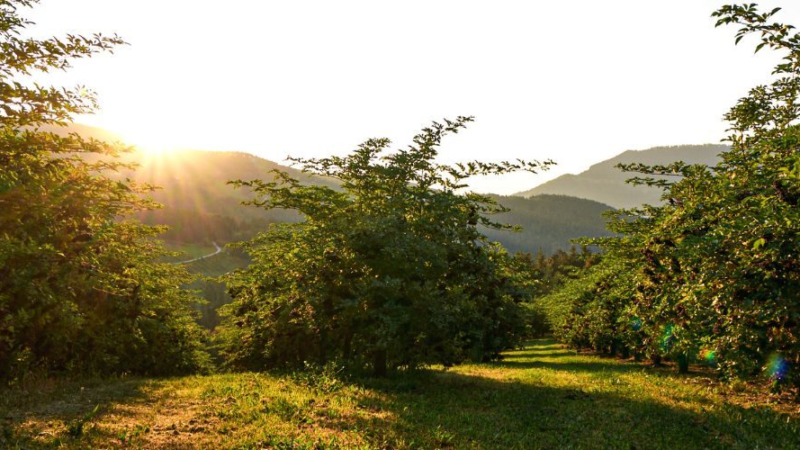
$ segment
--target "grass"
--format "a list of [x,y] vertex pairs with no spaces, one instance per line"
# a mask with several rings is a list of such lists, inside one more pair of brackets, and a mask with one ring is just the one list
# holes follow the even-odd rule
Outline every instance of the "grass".
[[718,448],[800,448],[800,411],[795,403],[775,403],[776,398],[755,395],[749,385],[733,392],[701,371],[685,375],[629,362],[570,352],[550,340],[536,340],[520,351],[509,352],[501,362],[397,374],[385,379],[359,379],[343,381],[335,377],[257,373],[226,374],[165,379],[124,379],[109,381],[39,383],[26,390],[0,391],[0,448],[60,446],[76,448],[94,447],[309,448],[321,447],[374,448]]

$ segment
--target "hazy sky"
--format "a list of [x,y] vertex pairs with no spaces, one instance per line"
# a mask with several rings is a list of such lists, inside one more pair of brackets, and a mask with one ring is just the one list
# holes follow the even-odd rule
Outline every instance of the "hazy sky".
[[[559,166],[544,175],[523,174],[475,181],[474,189],[508,194],[526,189],[563,173],[576,173],[623,151],[662,145],[716,143],[726,135],[722,114],[752,87],[767,80],[777,56],[766,51],[754,56],[752,40],[733,46],[734,28],[715,29],[711,13],[723,0],[424,1],[110,0],[42,0],[39,6],[23,13],[38,24],[30,33],[40,36],[68,33],[116,32],[131,44],[110,55],[80,62],[71,73],[43,81],[87,85],[99,93],[102,111],[78,121],[113,130],[132,142],[149,147],[242,150],[281,162],[285,156],[321,156],[345,153],[368,137],[388,137],[403,147],[418,129],[443,116],[474,115],[477,120],[468,130],[444,142],[442,160],[554,159]],[[800,4],[784,0],[780,20],[800,25]],[[781,2],[761,2],[762,9],[781,6]]]

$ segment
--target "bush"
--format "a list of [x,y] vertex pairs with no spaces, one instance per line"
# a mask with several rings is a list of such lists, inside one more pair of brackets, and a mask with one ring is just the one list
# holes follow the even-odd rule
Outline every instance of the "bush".
[[225,278],[233,301],[222,310],[226,317],[221,332],[223,351],[231,366],[255,369],[280,366],[303,367],[307,360],[322,365],[335,360],[351,368],[370,368],[379,376],[389,368],[412,367],[434,363],[453,365],[468,359],[485,360],[497,357],[501,351],[516,345],[525,329],[520,303],[529,297],[530,279],[498,245],[487,243],[477,226],[503,228],[486,217],[502,210],[490,197],[464,192],[466,177],[545,167],[550,163],[487,164],[475,163],[450,167],[434,163],[441,137],[462,129],[471,118],[461,118],[425,129],[407,150],[388,152],[388,139],[369,140],[347,157],[297,161],[308,172],[341,180],[342,192],[322,186],[304,186],[280,171],[273,182],[235,182],[250,188],[259,196],[251,203],[261,207],[296,209],[305,216],[303,223],[277,224],[242,246],[251,256],[254,264]]

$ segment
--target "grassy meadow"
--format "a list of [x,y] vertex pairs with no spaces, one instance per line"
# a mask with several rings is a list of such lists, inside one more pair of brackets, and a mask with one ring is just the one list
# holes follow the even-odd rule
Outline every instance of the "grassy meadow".
[[800,446],[800,407],[765,395],[758,385],[721,385],[700,367],[683,376],[669,369],[572,352],[550,340],[536,340],[520,350],[507,353],[500,362],[396,374],[384,379],[341,379],[331,372],[316,374],[240,373],[160,379],[137,378],[75,382],[31,383],[32,389],[16,388],[0,393],[0,448],[64,447],[199,448],[588,448],[794,448]]

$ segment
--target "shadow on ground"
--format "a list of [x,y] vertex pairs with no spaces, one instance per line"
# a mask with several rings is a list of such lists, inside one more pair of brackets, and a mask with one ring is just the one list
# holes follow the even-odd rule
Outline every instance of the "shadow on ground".
[[[634,393],[622,389],[618,392],[601,392],[594,386],[558,388],[512,378],[507,381],[487,377],[447,372],[428,372],[390,380],[369,380],[362,383],[364,387],[382,395],[374,396],[367,407],[389,411],[394,418],[390,424],[366,423],[358,425],[377,430],[391,430],[389,436],[375,436],[381,442],[463,447],[500,448],[708,448],[731,447],[758,448],[798,448],[800,444],[800,422],[767,409],[750,409],[724,404],[705,406],[709,403],[698,398],[695,410],[657,401],[648,396],[635,397]],[[571,373],[616,373],[657,372],[659,377],[680,377],[661,370],[644,369],[642,365],[611,360],[590,363],[562,361],[565,356],[576,354],[543,345],[547,350],[539,350],[535,342],[529,351],[512,353],[508,360],[486,365],[500,370],[505,368],[526,369],[544,368]],[[536,361],[537,353],[548,358],[556,361]]]
[[112,409],[114,404],[141,402],[148,400],[143,388],[150,383],[140,379],[123,380],[56,381],[50,380],[40,381],[29,387],[0,390],[0,448],[53,448],[61,446],[82,447],[79,443],[88,438],[96,439],[103,442],[115,441],[121,443],[120,436],[111,436],[109,432],[94,426],[94,422],[99,420]]
[[[766,408],[752,409],[724,403],[721,398],[698,395],[686,390],[686,377],[632,363],[574,354],[546,340],[535,341],[521,351],[509,353],[504,361],[445,371],[430,370],[413,373],[399,373],[385,379],[357,379],[334,391],[315,391],[315,387],[293,381],[291,377],[268,374],[240,374],[190,378],[195,383],[213,388],[202,395],[175,399],[174,408],[196,407],[206,412],[219,413],[220,427],[228,417],[238,416],[242,429],[252,426],[262,431],[265,417],[278,417],[295,433],[356,436],[373,448],[746,448],[800,448],[800,420]],[[100,404],[98,422],[116,419],[105,411],[126,411],[113,405],[149,405],[164,393],[152,388],[171,384],[172,380],[120,380],[106,383],[63,385],[11,398],[8,391],[0,391],[0,416],[0,448],[56,447],[83,448],[98,442],[100,447],[119,447],[123,440],[100,429],[86,428],[82,437],[71,437],[66,430]],[[205,442],[258,447],[265,442],[233,433]],[[34,425],[61,421],[64,425],[52,436],[42,436]],[[187,436],[186,447],[198,446],[203,436]],[[213,423],[203,433],[220,437],[221,429]],[[145,449],[159,446],[150,436],[143,439]],[[303,389],[312,398],[288,396]],[[242,406],[244,413],[236,416],[235,405]],[[621,379],[619,386],[610,382]]]

